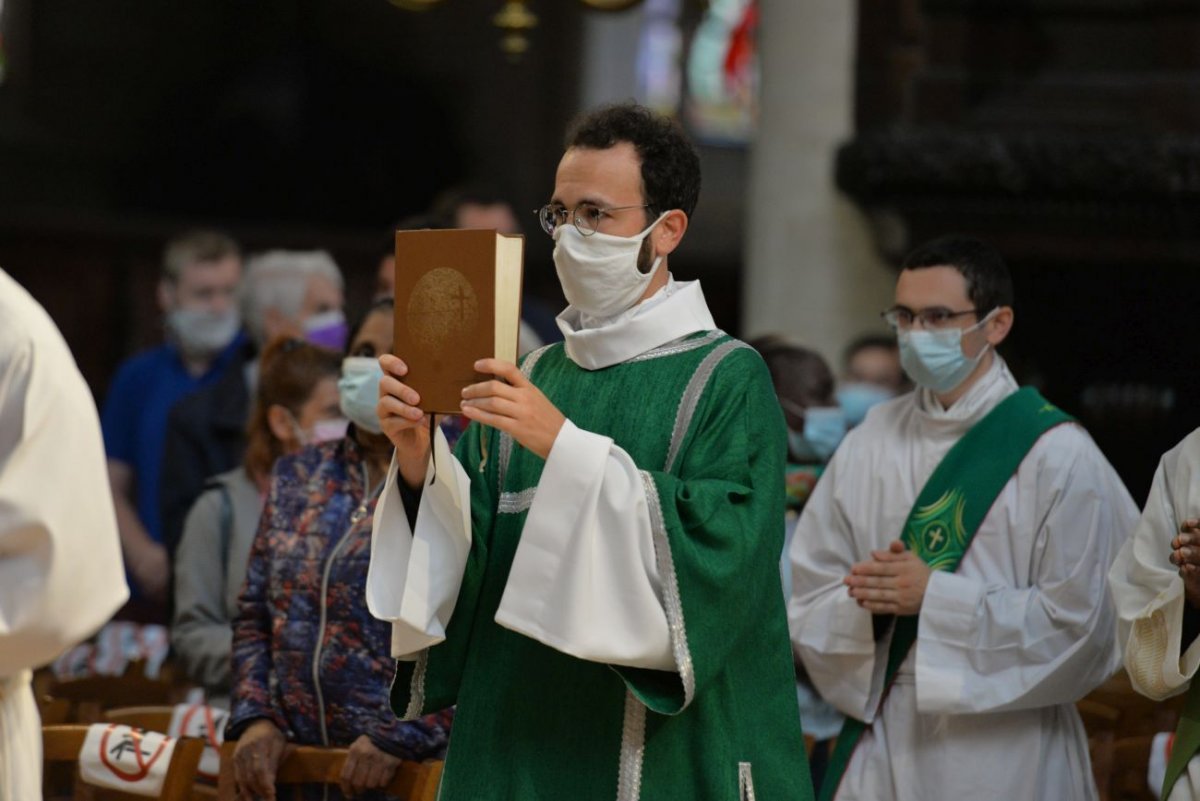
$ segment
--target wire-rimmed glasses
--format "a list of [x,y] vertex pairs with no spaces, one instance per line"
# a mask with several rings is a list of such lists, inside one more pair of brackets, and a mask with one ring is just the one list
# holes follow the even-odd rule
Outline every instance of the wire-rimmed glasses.
[[601,221],[612,213],[626,210],[650,208],[648,204],[608,207],[601,207],[589,202],[583,202],[569,210],[563,205],[554,203],[545,205],[536,211],[542,229],[552,237],[559,226],[570,220],[582,236],[589,236],[595,233]]

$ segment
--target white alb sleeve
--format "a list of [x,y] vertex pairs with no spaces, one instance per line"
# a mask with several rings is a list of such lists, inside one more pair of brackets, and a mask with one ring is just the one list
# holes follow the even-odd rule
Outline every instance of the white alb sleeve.
[[668,623],[663,604],[643,475],[631,457],[609,438],[581,430],[566,420],[553,445],[527,516],[495,622],[577,658],[610,664],[675,671]]
[[415,531],[410,526],[397,483],[400,479],[394,457],[374,515],[371,556],[366,589],[367,607],[375,617],[392,623],[392,657],[412,660],[422,650],[442,642],[458,597],[471,542],[470,481],[463,467],[453,455],[440,428],[434,436],[433,453],[416,518]]

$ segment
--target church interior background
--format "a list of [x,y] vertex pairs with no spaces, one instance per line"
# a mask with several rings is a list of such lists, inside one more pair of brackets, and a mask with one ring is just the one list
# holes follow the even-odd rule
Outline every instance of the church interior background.
[[[365,305],[379,245],[393,221],[423,209],[439,190],[465,180],[487,180],[511,197],[530,235],[529,286],[553,304],[562,303],[545,242],[530,211],[546,201],[565,126],[575,112],[598,103],[632,97],[678,116],[700,144],[706,185],[691,233],[673,268],[679,276],[702,278],[720,326],[743,337],[778,330],[821,350],[832,362],[853,335],[880,327],[898,260],[909,246],[946,230],[975,232],[999,245],[1015,271],[1019,321],[1005,353],[1016,371],[1086,423],[1140,503],[1159,455],[1200,422],[1200,340],[1193,335],[1195,270],[1200,267],[1200,1],[1184,0],[647,0],[608,12],[576,0],[271,0],[190,4],[0,0],[0,264],[33,292],[58,322],[98,397],[120,358],[160,337],[153,290],[164,239],[195,224],[220,224],[252,250],[279,246],[329,248],[347,273],[352,308]],[[497,28],[498,12],[537,17],[534,27]]]

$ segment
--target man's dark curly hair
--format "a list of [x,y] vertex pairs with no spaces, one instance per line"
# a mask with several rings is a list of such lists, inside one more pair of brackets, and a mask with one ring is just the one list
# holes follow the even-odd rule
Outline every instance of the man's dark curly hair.
[[626,141],[634,146],[640,160],[643,194],[648,207],[648,221],[667,211],[679,208],[690,217],[698,201],[701,182],[699,158],[689,139],[674,121],[643,106],[631,103],[604,106],[584,114],[573,123],[566,138],[566,148],[608,149]]

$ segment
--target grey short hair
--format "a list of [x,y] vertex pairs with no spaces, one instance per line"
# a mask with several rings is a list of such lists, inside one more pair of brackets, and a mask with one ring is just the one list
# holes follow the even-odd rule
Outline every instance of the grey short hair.
[[260,346],[265,338],[265,318],[268,310],[275,309],[289,318],[295,318],[301,310],[309,278],[316,276],[326,278],[340,290],[344,288],[343,276],[330,254],[324,251],[298,251],[275,250],[256,255],[248,260],[241,290],[240,304],[243,322]]
[[183,271],[187,266],[198,263],[217,262],[231,257],[241,259],[241,251],[236,241],[224,233],[213,230],[193,230],[174,238],[167,243],[164,249],[162,264],[162,277],[172,283],[178,283]]

